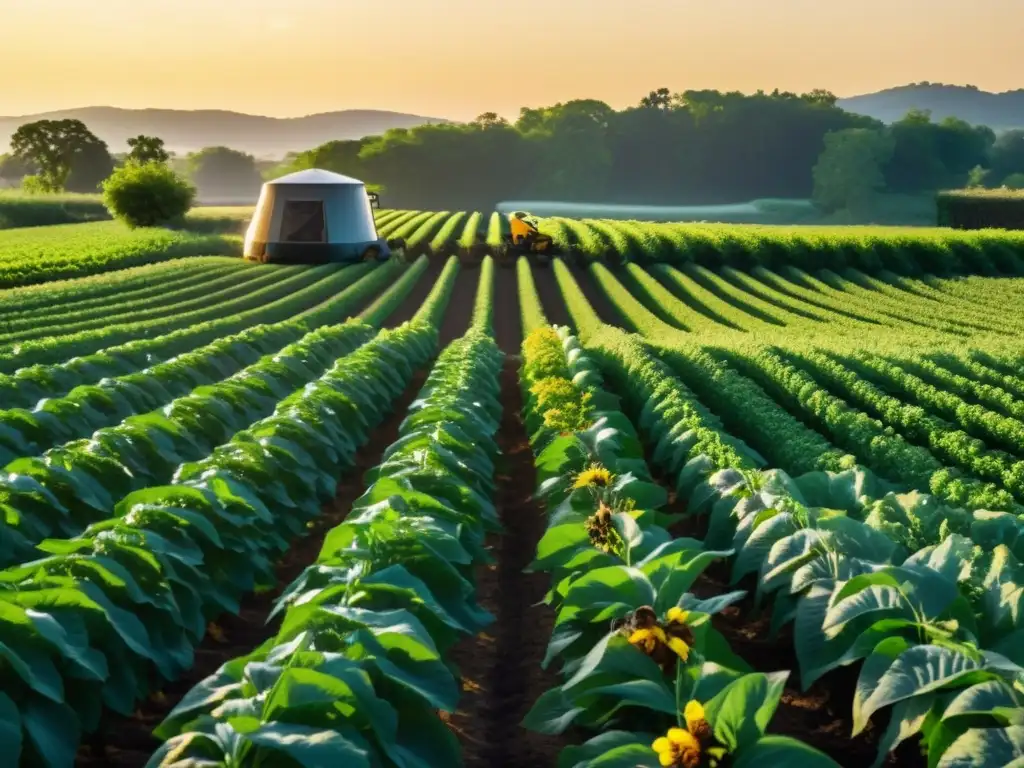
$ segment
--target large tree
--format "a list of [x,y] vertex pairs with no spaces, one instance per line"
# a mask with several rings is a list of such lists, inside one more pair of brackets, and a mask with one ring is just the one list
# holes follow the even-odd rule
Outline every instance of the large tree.
[[167,163],[171,156],[165,148],[164,141],[158,137],[140,135],[133,138],[129,138],[127,142],[130,149],[127,160],[141,164],[152,162]]
[[38,184],[42,189],[55,192],[64,190],[76,160],[82,153],[87,152],[97,155],[100,147],[106,153],[106,144],[98,139],[80,120],[42,120],[20,126],[11,138],[12,153],[23,161],[32,163],[38,170]]
[[885,179],[881,168],[892,158],[895,143],[890,135],[876,130],[856,128],[829,133],[824,138],[825,148],[813,170],[814,184],[813,201],[827,213],[841,210],[858,211],[866,209],[874,196],[884,188]]
[[64,189],[69,192],[84,193],[95,193],[100,191],[101,183],[113,173],[116,164],[105,143],[101,141],[87,143],[75,156],[72,166],[64,185]]
[[263,180],[252,155],[220,146],[205,148],[188,156],[188,171],[192,181],[198,189],[199,198],[226,200],[246,200],[254,198],[259,192]]

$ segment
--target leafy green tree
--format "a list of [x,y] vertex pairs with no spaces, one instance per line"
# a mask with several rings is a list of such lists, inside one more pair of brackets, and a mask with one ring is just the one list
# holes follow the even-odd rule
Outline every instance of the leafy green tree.
[[826,134],[824,141],[825,148],[813,169],[814,185],[813,201],[825,212],[835,212],[841,210],[859,211],[867,208],[876,194],[885,187],[885,179],[882,168],[891,159],[895,144],[891,136],[876,130],[856,128]]
[[493,112],[484,112],[469,124],[475,127],[484,128],[506,127],[509,123],[506,119]]
[[133,138],[129,138],[127,142],[130,149],[127,160],[141,164],[152,162],[167,163],[170,159],[170,154],[165,148],[164,142],[161,138],[143,135],[139,135]]
[[133,227],[153,226],[178,220],[189,210],[195,198],[196,190],[188,181],[173,171],[167,164],[158,162],[140,163],[130,162],[116,170],[102,185],[104,203],[112,215]]
[[985,126],[974,126],[955,118],[948,118],[938,123],[932,122],[930,112],[922,110],[911,110],[906,116],[892,125],[891,131],[896,143],[893,156],[885,171],[888,186],[893,192],[912,193],[930,192],[943,187],[958,187],[964,184],[971,169],[978,165],[986,166],[995,138],[995,133]]
[[1010,189],[1024,189],[1024,173],[1016,173],[1008,176],[1004,179],[1002,185]]
[[1000,135],[994,142],[990,155],[990,164],[992,171],[992,179],[997,184],[1002,184],[1005,179],[1011,175],[1024,173],[1024,130],[1011,130]]
[[70,172],[64,185],[65,191],[80,193],[95,193],[100,190],[102,182],[112,174],[116,164],[114,159],[109,152],[105,143],[101,141],[87,143],[75,156]]
[[20,126],[11,137],[11,148],[14,155],[38,168],[39,185],[48,192],[63,191],[78,155],[88,150],[96,156],[99,145],[106,151],[106,145],[90,132],[83,122],[76,120],[42,120]]
[[254,199],[258,194],[263,181],[253,156],[225,147],[209,147],[188,155],[187,162],[189,176],[197,188],[199,197],[208,199],[239,200]]
[[37,168],[32,162],[13,154],[8,153],[4,154],[0,154],[0,179],[9,183],[20,183],[23,178],[36,172]]
[[645,109],[656,109],[667,110],[671,108],[673,103],[673,99],[670,89],[662,87],[652,91],[646,96],[641,99],[639,106]]

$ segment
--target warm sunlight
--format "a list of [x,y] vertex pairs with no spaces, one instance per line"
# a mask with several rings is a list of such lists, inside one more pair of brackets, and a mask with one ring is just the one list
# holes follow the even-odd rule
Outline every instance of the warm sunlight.
[[0,0],[0,768],[1024,768],[1024,0]]
[[[0,114],[13,115],[81,106],[220,108],[277,116],[292,116],[348,108],[382,108],[464,120],[489,109],[513,117],[524,104],[542,105],[585,95],[624,107],[652,88],[784,89],[800,91],[824,86],[843,97],[919,80],[974,84],[995,92],[1019,87],[1018,41],[1022,11],[1017,0],[867,0],[853,4],[814,0],[718,0],[709,3],[686,0],[518,0],[381,0],[377,3],[324,0],[101,0],[4,0],[0,30],[0,71],[19,75],[5,78],[0,93]],[[528,87],[508,87],[510,79]]]

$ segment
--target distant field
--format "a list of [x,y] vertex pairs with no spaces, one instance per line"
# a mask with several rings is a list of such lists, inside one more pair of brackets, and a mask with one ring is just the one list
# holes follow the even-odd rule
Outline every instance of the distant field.
[[0,289],[83,276],[188,256],[211,255],[238,255],[240,249],[236,238],[155,228],[131,229],[115,221],[19,228],[0,231]]
[[0,190],[0,229],[41,226],[55,224],[74,223],[109,219],[110,216],[98,195],[78,195],[74,194],[54,195],[27,195],[17,190]]
[[[857,268],[873,274],[883,270],[905,275],[925,273],[1024,274],[1024,232],[997,230],[962,231],[932,227],[716,224],[540,217],[540,231],[552,237],[560,253],[579,263],[597,261],[613,265],[629,261],[641,263],[697,263],[707,267],[796,266],[802,268]],[[503,256],[502,236],[508,221],[499,213],[381,211],[377,213],[378,231],[384,237],[404,237],[411,255],[429,254],[438,258],[456,253],[477,262],[486,254]]]

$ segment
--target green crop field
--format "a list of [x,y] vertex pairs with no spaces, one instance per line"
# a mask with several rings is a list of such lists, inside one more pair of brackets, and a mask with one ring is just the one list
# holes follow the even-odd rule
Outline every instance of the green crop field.
[[536,261],[506,248],[507,220],[482,212],[378,211],[380,234],[406,239],[406,258],[352,265],[256,265],[228,255],[242,212],[216,209],[195,232],[127,231],[111,221],[0,232],[0,673],[0,748],[8,766],[298,767],[819,768],[1002,768],[1024,764],[1024,233],[996,230],[782,227],[540,219],[556,255]]

